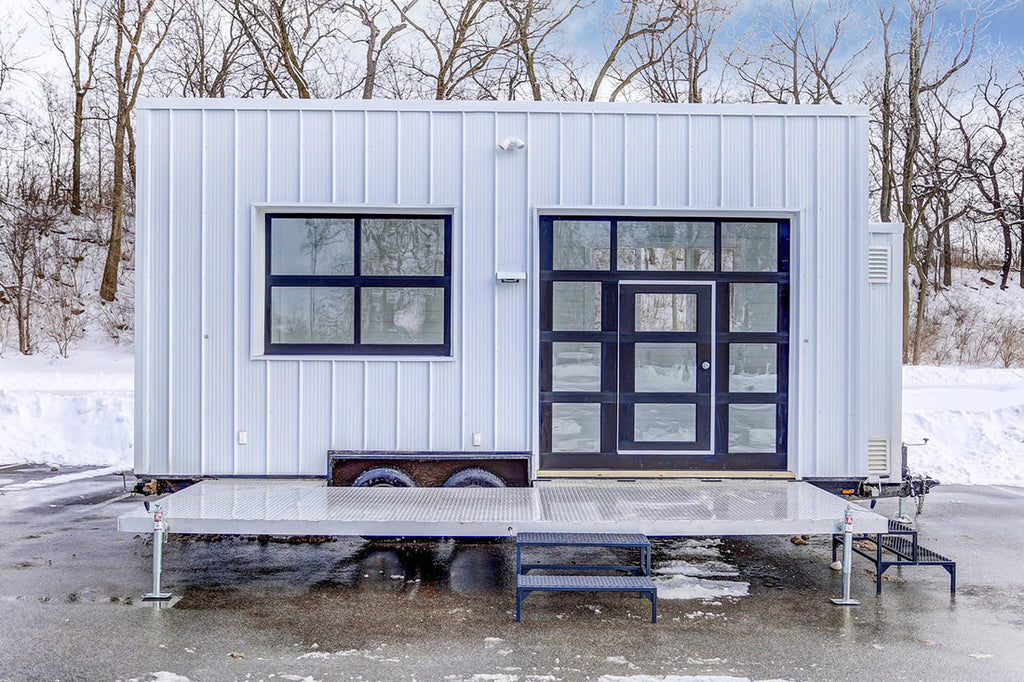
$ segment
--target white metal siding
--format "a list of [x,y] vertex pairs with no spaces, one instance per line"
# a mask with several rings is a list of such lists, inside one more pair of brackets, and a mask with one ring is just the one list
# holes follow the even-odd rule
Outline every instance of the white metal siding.
[[[788,216],[792,218],[790,469],[802,477],[867,474],[867,322],[866,115],[858,108],[583,105],[517,103],[153,101],[139,109],[138,330],[137,472],[152,474],[324,474],[327,449],[473,450],[472,433],[482,433],[482,450],[536,448],[536,211],[547,209]],[[262,228],[253,224],[253,205],[277,204],[343,207],[453,206],[452,359],[264,359],[252,344],[252,310],[251,249]],[[528,271],[526,283],[497,284],[496,270]],[[496,144],[509,136],[525,140],[525,150],[505,152]],[[238,445],[237,432],[247,431],[248,445]]]
[[[902,247],[902,226],[898,224],[880,224],[871,224],[868,250],[877,254],[888,254],[888,258],[879,258],[873,262],[872,277],[868,286],[869,310],[870,317],[867,362],[869,366],[868,442],[875,455],[871,475],[887,476],[896,481],[901,474],[902,416],[902,281],[899,259],[892,254],[899,254]],[[888,457],[883,467],[882,457]]]

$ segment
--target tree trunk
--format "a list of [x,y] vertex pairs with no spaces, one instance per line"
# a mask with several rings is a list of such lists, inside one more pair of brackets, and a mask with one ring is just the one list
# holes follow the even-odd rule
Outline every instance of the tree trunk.
[[70,210],[73,215],[81,215],[81,169],[82,143],[84,116],[84,102],[86,91],[78,90],[75,95],[72,144],[73,148],[72,173],[72,193]]
[[1024,288],[1024,223],[1020,227],[1020,239],[1021,243],[1019,261],[1020,270],[1019,273],[1019,284],[1021,288]]
[[121,93],[118,98],[118,108],[113,149],[113,184],[111,202],[111,227],[108,244],[108,248],[99,296],[106,301],[114,301],[118,288],[118,274],[122,247],[124,199],[125,190],[124,183],[124,167],[126,124],[129,113],[125,111],[128,99]]
[[1006,220],[1000,220],[1003,224],[1002,229],[1004,248],[1003,261],[1001,267],[1001,279],[1000,288],[1004,290],[1008,288],[1008,281],[1010,269],[1012,261],[1012,235],[1010,226],[1006,224]]
[[944,287],[950,287],[952,284],[952,252],[951,237],[949,223],[943,225],[942,242],[942,279]]

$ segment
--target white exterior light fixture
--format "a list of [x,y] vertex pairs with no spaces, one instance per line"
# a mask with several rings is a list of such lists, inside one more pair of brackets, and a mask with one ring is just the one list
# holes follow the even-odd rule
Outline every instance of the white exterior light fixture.
[[508,151],[516,151],[525,148],[525,142],[518,138],[511,137],[507,138],[498,145],[501,150]]

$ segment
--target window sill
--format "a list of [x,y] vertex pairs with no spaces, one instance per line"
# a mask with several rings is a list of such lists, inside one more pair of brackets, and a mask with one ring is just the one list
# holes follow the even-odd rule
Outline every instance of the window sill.
[[285,361],[324,362],[393,362],[416,363],[442,363],[453,362],[457,359],[453,356],[405,355],[356,355],[340,354],[336,355],[324,354],[260,354],[249,357],[254,361]]

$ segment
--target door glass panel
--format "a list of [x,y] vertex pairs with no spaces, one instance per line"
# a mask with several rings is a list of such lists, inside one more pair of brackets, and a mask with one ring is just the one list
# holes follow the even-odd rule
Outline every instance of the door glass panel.
[[354,343],[354,288],[312,287],[271,287],[271,318],[270,343],[349,344]]
[[601,391],[601,344],[597,342],[576,343],[572,342],[553,342],[552,347],[552,391]]
[[601,405],[596,403],[581,404],[577,403],[553,403],[552,408],[552,452],[600,452],[600,425]]
[[635,296],[635,331],[663,331],[692,332],[696,330],[697,294],[651,293],[640,293]]
[[552,330],[557,331],[601,331],[601,284],[597,282],[553,282],[552,287]]
[[429,276],[444,276],[445,221],[441,219],[428,219],[420,218],[398,219],[363,219],[361,226],[361,253],[360,266],[362,275]]
[[634,361],[635,369],[635,391],[640,392],[696,392],[696,370],[697,352],[696,343],[636,343]]
[[553,269],[558,270],[610,270],[611,223],[607,221],[557,221],[553,222]]
[[738,392],[774,393],[777,389],[777,352],[775,344],[740,344],[734,343],[729,345],[729,392]]
[[730,303],[730,332],[777,332],[778,302],[777,284],[768,283],[733,283],[729,285]]
[[444,288],[412,288],[382,287],[364,287],[361,291],[361,343],[366,344],[444,344]]
[[354,259],[354,220],[330,218],[273,218],[271,228],[271,275],[352,275]]
[[691,442],[696,440],[696,406],[692,404],[644,404],[635,404],[634,423],[634,442]]
[[729,453],[776,453],[776,406],[772,404],[759,405],[729,404],[728,449]]
[[722,223],[722,271],[750,272],[755,271],[777,271],[778,267],[778,229],[776,223]]
[[709,271],[714,269],[714,224],[709,222],[678,222],[662,221],[632,222],[620,221],[617,228],[618,258],[617,265],[619,270],[650,271]]

